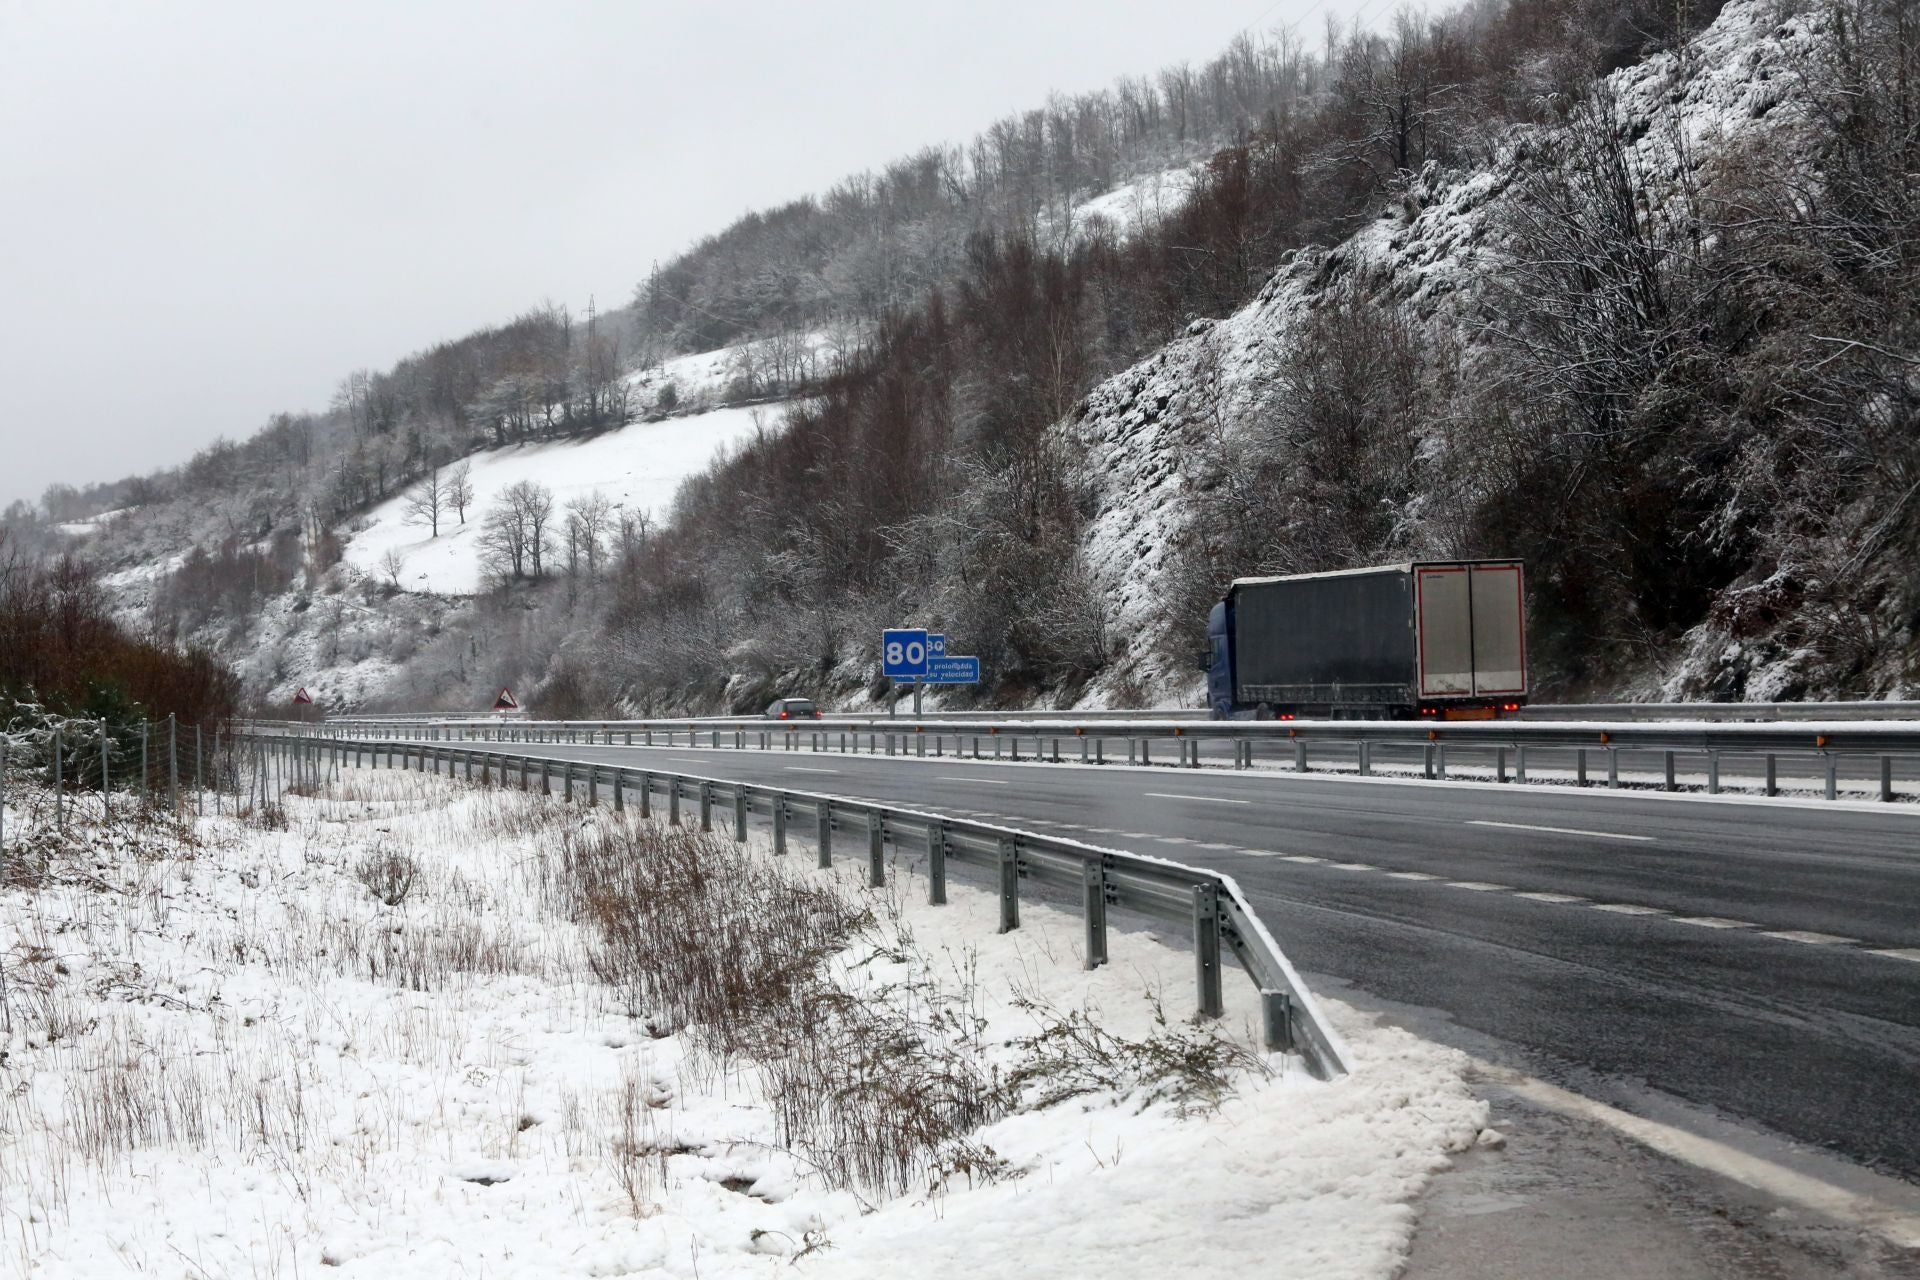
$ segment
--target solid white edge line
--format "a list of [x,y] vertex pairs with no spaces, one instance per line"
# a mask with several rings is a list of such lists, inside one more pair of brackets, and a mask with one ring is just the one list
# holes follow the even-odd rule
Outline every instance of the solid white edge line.
[[1491,820],[1466,820],[1466,824],[1498,828],[1641,842],[1652,842],[1656,837],[1640,835]]
[[1604,1125],[1660,1153],[1827,1216],[1873,1232],[1906,1249],[1920,1248],[1920,1216],[1865,1194],[1851,1191],[1709,1138],[1633,1114],[1505,1068],[1475,1059],[1474,1068],[1532,1103],[1561,1114]]
[[1005,786],[1012,785],[1011,781],[990,779],[966,776],[936,775],[935,780],[957,781],[967,783]]
[[805,767],[801,766],[782,766],[786,770],[806,773],[823,774],[837,774],[842,771],[835,769]]

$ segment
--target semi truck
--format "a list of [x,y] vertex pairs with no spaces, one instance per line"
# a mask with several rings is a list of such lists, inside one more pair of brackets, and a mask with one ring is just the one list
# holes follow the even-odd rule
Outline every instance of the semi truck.
[[1332,572],[1236,579],[1208,617],[1208,699],[1214,719],[1364,718],[1369,719],[1493,719],[1519,711],[1528,695],[1523,564],[1512,560],[1407,563]]

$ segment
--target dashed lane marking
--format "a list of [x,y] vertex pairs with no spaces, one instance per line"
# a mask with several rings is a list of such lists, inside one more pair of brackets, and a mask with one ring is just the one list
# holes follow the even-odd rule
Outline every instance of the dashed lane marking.
[[1356,862],[1334,862],[1329,864],[1332,868],[1349,871],[1375,871],[1380,869],[1372,864]]
[[837,774],[842,771],[836,769],[795,766],[782,766],[787,771],[821,774]]
[[1478,892],[1498,892],[1510,890],[1512,886],[1489,882],[1459,881],[1446,881],[1448,887]]
[[1249,805],[1252,801],[1240,799],[1179,793],[1150,793],[1142,793],[1146,797],[1176,799],[1242,805]]
[[1630,841],[1641,842],[1652,842],[1654,837],[1642,835],[1506,822],[1490,820],[1467,820],[1467,824],[1489,827]]
[[1858,939],[1812,931],[1796,930],[1783,930],[1781,931],[1762,931],[1763,936],[1810,945],[1849,945],[1857,943]]
[[1427,873],[1406,871],[1386,873],[1391,878],[1415,881],[1433,881],[1442,877]]
[[1637,916],[1664,915],[1671,914],[1664,909],[1636,904],[1605,903],[1603,904],[1593,904],[1593,909],[1618,914]]
[[1713,929],[1749,929],[1757,927],[1755,923],[1726,918],[1707,916],[1693,916],[1689,917],[1674,917],[1674,923],[1684,924]]
[[1281,858],[1288,861],[1306,864],[1315,864],[1324,863],[1326,859],[1309,855],[1281,854]]
[[1914,962],[1920,962],[1920,948],[1913,949],[1879,949],[1871,951],[1870,954],[1888,958],[1899,959]]
[[1523,891],[1515,893],[1516,897],[1547,903],[1558,904],[1570,904],[1584,902],[1588,900],[1581,896],[1549,891]]
[[957,776],[937,775],[936,780],[956,781],[986,785],[1006,786],[1011,785],[1010,781],[988,779],[971,776]]

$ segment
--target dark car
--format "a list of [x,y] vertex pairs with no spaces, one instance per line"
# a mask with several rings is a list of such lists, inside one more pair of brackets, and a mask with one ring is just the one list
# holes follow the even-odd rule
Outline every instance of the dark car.
[[812,700],[803,698],[778,698],[768,706],[763,714],[765,718],[776,720],[820,719],[824,715]]

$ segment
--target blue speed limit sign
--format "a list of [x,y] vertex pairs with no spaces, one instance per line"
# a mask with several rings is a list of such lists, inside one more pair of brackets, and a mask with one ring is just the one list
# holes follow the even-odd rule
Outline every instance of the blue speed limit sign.
[[882,674],[891,679],[913,679],[926,675],[928,660],[928,635],[925,629],[890,629],[882,632]]

